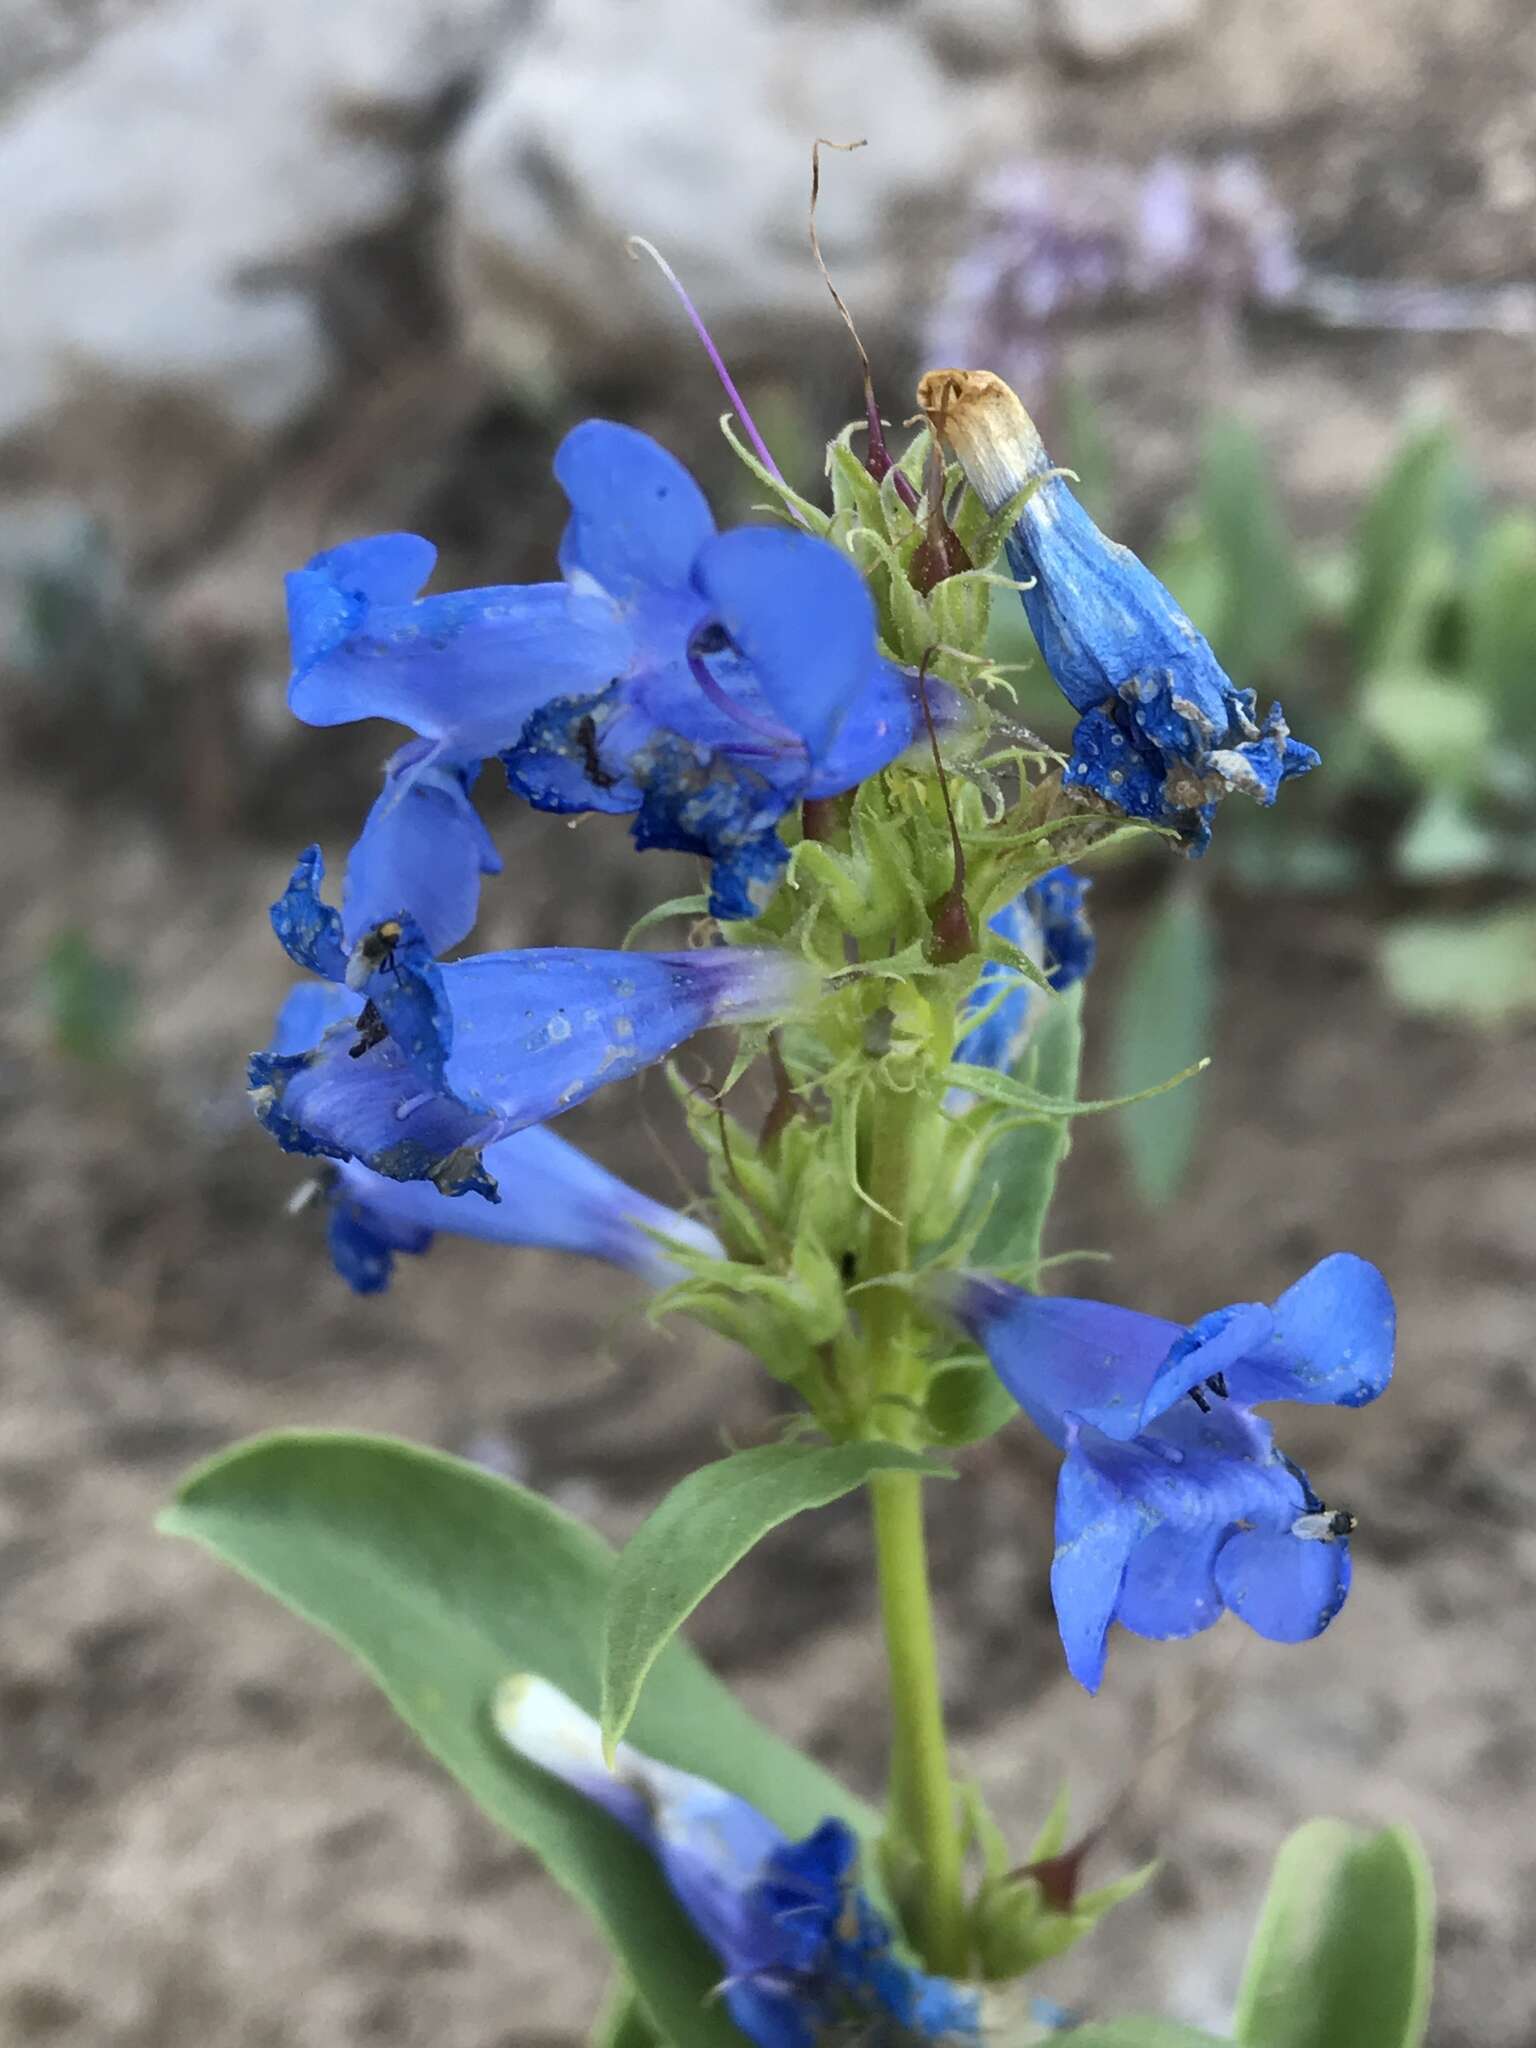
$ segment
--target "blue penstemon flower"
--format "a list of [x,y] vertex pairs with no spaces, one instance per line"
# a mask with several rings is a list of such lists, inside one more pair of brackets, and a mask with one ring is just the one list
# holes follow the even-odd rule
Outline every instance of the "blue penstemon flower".
[[980,2038],[980,2000],[970,1988],[920,1972],[896,1954],[888,1925],[857,1883],[858,1842],[845,1822],[831,1817],[796,1843],[747,1802],[707,1781],[620,1744],[612,1771],[604,1764],[597,1723],[541,1677],[517,1676],[503,1683],[495,1702],[495,1724],[508,1745],[603,1809],[655,1855],[667,1885],[724,1970],[723,1996],[734,2023],[757,2048],[817,2048],[853,2026],[860,2041],[898,2048],[925,2042],[962,2042]]
[[319,896],[324,867],[317,847],[302,855],[286,893],[273,908],[273,927],[295,963],[363,998],[357,1017],[335,1021],[313,1008],[321,1033],[304,1049],[253,1054],[248,1071],[258,1117],[286,1151],[357,1162],[392,1180],[429,1180],[444,1194],[496,1192],[481,1155],[497,1141],[562,1113],[607,1084],[643,1070],[706,1026],[769,1020],[795,1008],[819,978],[805,962],[767,949],[721,946],[674,954],[551,948],[478,955],[439,966],[413,918],[391,917],[346,947],[341,916]]
[[[832,545],[804,533],[761,527],[718,533],[702,493],[684,467],[645,434],[614,423],[592,419],[565,436],[554,467],[573,509],[559,552],[563,582],[416,596],[435,559],[429,542],[395,533],[329,550],[287,580],[294,666],[288,702],[301,719],[324,725],[377,715],[409,726],[429,744],[410,763],[413,774],[449,762],[459,774],[498,754],[513,788],[542,809],[633,814],[636,844],[697,853],[713,862],[711,909],[719,917],[753,916],[788,859],[776,825],[797,801],[840,793],[887,764],[913,742],[920,718],[909,678],[878,655],[872,600],[854,565]],[[948,692],[935,690],[941,719],[954,708]]]
[[[990,919],[991,928],[1043,970],[1048,986],[1059,995],[1084,979],[1092,967],[1096,948],[1084,901],[1092,883],[1060,865],[1037,879]],[[1001,962],[989,962],[984,966],[962,1022],[975,1018],[955,1048],[954,1059],[960,1063],[988,1066],[1005,1073],[1016,1068],[1042,1009],[1031,983]]]
[[1208,842],[1216,803],[1235,790],[1272,804],[1281,782],[1319,765],[1317,752],[1292,738],[1278,704],[1259,722],[1253,691],[1237,689],[1166,587],[1130,551],[1102,534],[1051,463],[1030,417],[1008,385],[986,371],[937,370],[924,377],[918,394],[936,430],[951,444],[973,489],[992,512],[1001,511],[1032,484],[1005,547],[1046,669],[1080,716],[1063,782],[1101,799],[1123,815],[1174,829],[1199,853]]
[[[357,1293],[378,1293],[390,1286],[396,1254],[424,1254],[439,1231],[510,1246],[546,1249],[599,1258],[628,1269],[653,1286],[666,1287],[686,1271],[678,1255],[718,1259],[723,1250],[709,1229],[640,1193],[553,1132],[536,1125],[488,1146],[481,1165],[503,1193],[501,1201],[446,1196],[427,1181],[391,1181],[352,1158],[328,1165],[310,1186],[326,1202],[329,1246],[337,1271]],[[306,1053],[332,1025],[355,1025],[360,999],[342,987],[313,981],[294,990],[279,1013],[268,1053]]]
[[1323,1506],[1303,1472],[1278,1449],[1254,1406],[1274,1399],[1354,1407],[1375,1399],[1390,1381],[1395,1317],[1390,1291],[1374,1265],[1344,1252],[1323,1259],[1270,1306],[1248,1303],[1214,1311],[1189,1328],[1107,1303],[1035,1296],[983,1274],[948,1274],[932,1282],[932,1293],[987,1352],[998,1375],[1035,1425],[1066,1453],[1058,1484],[1052,1592],[1069,1668],[1090,1692],[1101,1684],[1111,1620],[1158,1641],[1196,1634],[1229,1610],[1272,1641],[1299,1642],[1320,1634],[1341,1608],[1349,1590],[1351,1514]]

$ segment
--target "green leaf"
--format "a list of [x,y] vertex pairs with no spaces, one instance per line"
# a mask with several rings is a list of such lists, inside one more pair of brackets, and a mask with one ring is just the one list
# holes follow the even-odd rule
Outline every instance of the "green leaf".
[[1441,883],[1472,878],[1487,873],[1498,864],[1499,850],[1495,836],[1472,814],[1464,798],[1451,788],[1431,789],[1405,825],[1393,848],[1393,868],[1407,880],[1423,883]]
[[123,1058],[132,1030],[135,996],[133,976],[127,967],[100,954],[85,931],[72,926],[55,934],[44,958],[42,978],[53,1043],[60,1052],[88,1064],[109,1065]]
[[1427,583],[1451,572],[1447,551],[1459,536],[1468,489],[1453,434],[1445,424],[1433,423],[1409,430],[1365,508],[1356,534],[1357,580],[1351,627],[1359,666],[1367,671],[1396,653],[1423,653],[1405,645],[1405,631],[1421,631]]
[[625,1734],[653,1665],[684,1620],[740,1559],[767,1533],[800,1512],[829,1504],[863,1484],[875,1471],[896,1470],[942,1476],[931,1459],[891,1444],[857,1443],[830,1446],[791,1441],[741,1452],[695,1471],[671,1491],[637,1531],[618,1559],[609,1584],[603,1653],[600,1717],[605,1745],[612,1746]]
[[[1112,1086],[1121,1094],[1136,1094],[1200,1059],[1209,1048],[1215,967],[1213,941],[1203,898],[1193,885],[1182,885],[1170,890],[1142,928],[1116,1002],[1111,1051]],[[1201,1101],[1186,1084],[1134,1105],[1123,1113],[1120,1129],[1138,1192],[1149,1205],[1158,1206],[1175,1194],[1190,1164],[1198,1128]]]
[[1482,916],[1404,920],[1390,927],[1379,942],[1378,961],[1391,994],[1400,1006],[1415,1013],[1492,1026],[1536,1010],[1536,911],[1512,907]]
[[1152,559],[1152,567],[1196,627],[1219,648],[1223,623],[1234,608],[1228,573],[1215,538],[1194,513],[1181,517],[1161,540]]
[[[993,1201],[991,1209],[971,1256],[976,1265],[1026,1267],[1038,1264],[1046,1219],[1059,1171],[1072,1142],[1070,1120],[1062,1118],[1014,1128],[988,1149],[980,1179],[981,1199]],[[1020,1078],[1043,1096],[1065,1102],[1077,1100],[1082,1048],[1083,984],[1042,1003],[1042,1014],[1030,1038]]]
[[591,2036],[590,2048],[665,2048],[631,1987],[622,1980],[614,1991]]
[[1114,478],[1113,454],[1102,417],[1085,382],[1068,371],[1060,381],[1061,429],[1059,459],[1079,477],[1074,493],[1098,524],[1108,525]]
[[[740,2048],[740,2037],[711,1993],[720,1973],[639,1844],[588,1802],[508,1749],[494,1734],[489,1708],[497,1685],[514,1670],[536,1671],[592,1712],[599,1698],[597,1651],[613,1556],[599,1538],[533,1494],[461,1461],[383,1438],[295,1431],[256,1439],[198,1469],[160,1520],[162,1530],[197,1541],[332,1636],[364,1665],[411,1728],[484,1810],[529,1848],[595,1919],[671,2048]],[[826,1774],[756,1723],[680,1642],[659,1657],[634,1732],[646,1752],[728,1787],[796,1837],[835,1813],[873,1840],[879,1821]]]
[[1294,655],[1303,625],[1307,599],[1270,465],[1260,438],[1242,421],[1232,417],[1212,421],[1204,442],[1199,498],[1199,520],[1224,571],[1224,605],[1208,629],[1218,655],[1240,684],[1246,685],[1283,671]]
[[1468,617],[1467,674],[1491,708],[1506,736],[1536,748],[1536,519],[1527,513],[1512,513],[1494,524],[1480,543],[1467,593]]
[[1337,1820],[1319,1818],[1298,1828],[1279,1849],[1257,1931],[1251,1945],[1238,2001],[1237,2038],[1244,2048],[1417,2048],[1425,2036],[1431,1992],[1434,1911],[1432,1874],[1414,1831],[1401,1825],[1372,1834]]
[[[1230,2044],[1201,2030],[1158,2019],[1133,2018],[1094,2024],[1049,2036],[1050,2048],[1232,2048]],[[1342,2038],[1332,2048],[1347,2048]]]
[[1364,680],[1358,702],[1358,716],[1416,782],[1426,787],[1468,792],[1482,783],[1494,734],[1492,706],[1467,685],[1425,669],[1389,668],[1376,671]]

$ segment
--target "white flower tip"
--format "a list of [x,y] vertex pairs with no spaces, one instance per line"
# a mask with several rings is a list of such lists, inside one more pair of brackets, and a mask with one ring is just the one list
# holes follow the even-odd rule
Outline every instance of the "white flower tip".
[[943,368],[927,371],[917,384],[918,401],[936,437],[951,447],[972,487],[990,511],[1000,511],[1031,479],[1048,471],[1049,462],[1034,422],[1015,393],[1002,378],[989,371]]
[[519,1673],[506,1678],[497,1686],[492,1709],[494,1724],[500,1737],[517,1753],[555,1775],[568,1780],[577,1773],[607,1775],[598,1723],[555,1686],[535,1674]]

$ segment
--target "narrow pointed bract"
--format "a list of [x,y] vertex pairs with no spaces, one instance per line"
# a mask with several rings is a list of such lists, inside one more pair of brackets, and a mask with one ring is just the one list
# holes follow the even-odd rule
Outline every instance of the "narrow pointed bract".
[[1234,790],[1271,804],[1282,781],[1319,765],[1316,751],[1291,738],[1278,704],[1260,721],[1253,691],[1235,688],[1209,646],[1163,585],[1130,550],[1104,536],[1055,469],[1027,412],[1011,389],[991,372],[947,369],[927,372],[918,396],[936,431],[952,446],[972,487],[990,511],[999,512],[1029,489],[1005,547],[1043,663],[1080,718],[1064,780],[1130,817],[1173,828],[1197,853],[1208,843],[1215,805]]
[[701,1778],[619,1745],[611,1772],[604,1763],[597,1723],[541,1677],[520,1675],[503,1682],[494,1702],[496,1728],[511,1748],[603,1809],[654,1855],[665,1881],[689,1919],[721,1962],[723,1999],[737,2028],[759,2048],[814,2048],[844,2035],[903,2048],[909,2043],[974,2041],[980,2038],[980,2005],[973,1989],[917,1971],[896,1953],[888,1925],[858,1885],[858,1843],[846,1823],[832,1817],[795,1843],[746,1801]]
[[985,1349],[998,1375],[1034,1424],[1067,1455],[1059,1478],[1052,1590],[1069,1668],[1091,1692],[1102,1679],[1110,1621],[1159,1640],[1197,1633],[1229,1609],[1270,1639],[1295,1643],[1319,1634],[1340,1610],[1349,1588],[1351,1514],[1325,1508],[1302,1471],[1281,1453],[1253,1404],[1276,1399],[1356,1407],[1376,1398],[1391,1379],[1395,1326],[1392,1296],[1375,1266],[1342,1252],[1321,1261],[1270,1306],[1239,1303],[1187,1327],[1106,1303],[1035,1296],[983,1274],[946,1275],[931,1283],[930,1292]]

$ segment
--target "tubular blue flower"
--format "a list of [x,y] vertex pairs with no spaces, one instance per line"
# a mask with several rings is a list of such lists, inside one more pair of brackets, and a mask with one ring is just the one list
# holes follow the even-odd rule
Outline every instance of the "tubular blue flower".
[[391,1181],[353,1160],[342,1161],[324,1179],[330,1249],[337,1271],[357,1293],[378,1293],[390,1286],[395,1253],[422,1254],[439,1231],[505,1245],[555,1250],[604,1260],[627,1269],[651,1286],[664,1287],[684,1275],[677,1250],[712,1259],[724,1256],[720,1244],[709,1229],[638,1192],[550,1130],[536,1125],[489,1145],[481,1163],[503,1193],[495,1204],[474,1193],[450,1198],[426,1181]]
[[391,1180],[428,1180],[444,1194],[496,1191],[479,1155],[497,1141],[562,1113],[603,1086],[650,1066],[706,1026],[771,1020],[793,1009],[816,983],[815,970],[796,958],[764,949],[728,948],[658,954],[548,949],[482,955],[438,966],[411,920],[394,920],[363,936],[349,954],[343,943],[340,916],[318,896],[323,867],[317,849],[308,850],[273,913],[274,928],[295,962],[364,999],[358,1016],[333,1022],[308,1048],[253,1054],[248,1072],[258,1118],[286,1151],[356,1161]]
[[1271,805],[1281,782],[1319,765],[1316,751],[1291,738],[1278,704],[1258,723],[1254,692],[1237,689],[1167,589],[1130,551],[1102,534],[1051,464],[1033,423],[1012,390],[990,372],[930,371],[919,386],[922,402],[989,510],[1001,511],[1032,481],[1036,483],[1005,545],[1044,664],[1080,717],[1064,782],[1093,794],[1127,816],[1174,828],[1198,854],[1208,842],[1216,803],[1235,790]]
[[[610,422],[588,421],[566,436],[554,467],[574,509],[560,555],[568,579],[604,590],[631,627],[633,655],[626,670],[590,693],[553,701],[536,713],[502,756],[510,784],[540,809],[635,812],[635,843],[700,854],[713,862],[711,910],[720,917],[750,917],[767,898],[787,857],[776,823],[801,798],[835,794],[882,767],[913,742],[920,713],[908,679],[877,655],[873,603],[853,564],[830,544],[800,532],[756,527],[717,535],[701,493],[681,465],[648,437]],[[951,715],[953,700],[940,691],[941,712]]]
[[354,541],[320,554],[285,580],[293,664],[288,706],[303,722],[324,727],[377,716],[405,725],[455,759],[479,761],[507,745],[538,705],[623,670],[630,650],[623,622],[600,592],[564,583],[483,588],[417,597],[437,558],[433,544],[412,534],[393,533]]
[[979,2040],[979,1998],[967,1987],[919,1972],[895,1954],[887,1924],[857,1884],[858,1839],[842,1820],[827,1819],[801,1842],[793,1842],[751,1805],[713,1784],[621,1744],[611,1773],[603,1761],[597,1724],[566,1696],[540,1677],[520,1676],[504,1681],[495,1700],[496,1727],[509,1746],[609,1814],[655,1856],[670,1890],[725,1970],[724,1999],[733,2022],[757,2048],[815,2048],[857,2027],[856,2038],[902,2048],[907,2044]]
[[[634,814],[635,843],[696,853],[714,863],[712,909],[723,918],[754,915],[788,859],[776,824],[801,798],[837,794],[890,762],[918,736],[920,713],[909,679],[878,655],[872,602],[853,564],[831,544],[800,532],[754,527],[719,535],[700,489],[679,462],[643,433],[595,419],[565,437],[554,466],[573,508],[560,551],[563,582],[417,596],[436,558],[428,541],[394,533],[333,548],[287,578],[293,661],[289,706],[307,722],[324,725],[382,716],[412,728],[426,743],[412,763],[470,777],[481,758],[501,754],[511,785],[540,809]],[[941,722],[959,716],[959,699],[939,685],[929,691]]]
[[480,765],[436,752],[418,740],[398,750],[386,766],[384,784],[349,855],[343,888],[342,941],[350,953],[364,934],[387,920],[413,919],[433,957],[443,955],[468,935],[478,914],[480,876],[500,874],[502,861],[469,796]]
[[1066,1453],[1058,1485],[1052,1592],[1069,1669],[1091,1693],[1101,1682],[1111,1620],[1158,1641],[1197,1634],[1228,1609],[1272,1641],[1299,1642],[1319,1634],[1341,1609],[1349,1588],[1351,1514],[1322,1506],[1305,1474],[1279,1451],[1253,1404],[1276,1400],[1355,1407],[1377,1398],[1391,1379],[1395,1324],[1392,1296],[1377,1268],[1342,1252],[1323,1259],[1270,1306],[1245,1303],[1215,1311],[1189,1327],[1100,1302],[1037,1297],[978,1273],[949,1275],[936,1284],[937,1297],[987,1352],[998,1375],[1038,1428]]
[[[657,1288],[683,1276],[677,1251],[708,1258],[724,1256],[718,1240],[706,1227],[640,1193],[551,1131],[536,1125],[488,1146],[482,1167],[507,1193],[501,1202],[445,1196],[428,1182],[390,1180],[350,1158],[328,1168],[312,1186],[327,1203],[329,1244],[336,1270],[358,1294],[382,1293],[391,1283],[395,1253],[425,1254],[438,1232],[599,1258],[627,1269]],[[267,1053],[293,1055],[309,1052],[334,1024],[355,1027],[360,998],[343,987],[311,981],[295,987],[280,1009]]]
[[[1085,897],[1092,884],[1060,865],[1033,882],[990,920],[990,928],[1012,943],[1044,972],[1049,986],[1059,994],[1083,979],[1092,967],[1096,943],[1086,913]],[[965,1015],[980,1017],[956,1045],[955,1060],[1010,1073],[1018,1064],[1042,1008],[1030,984],[1003,963],[990,961],[983,967]]]

